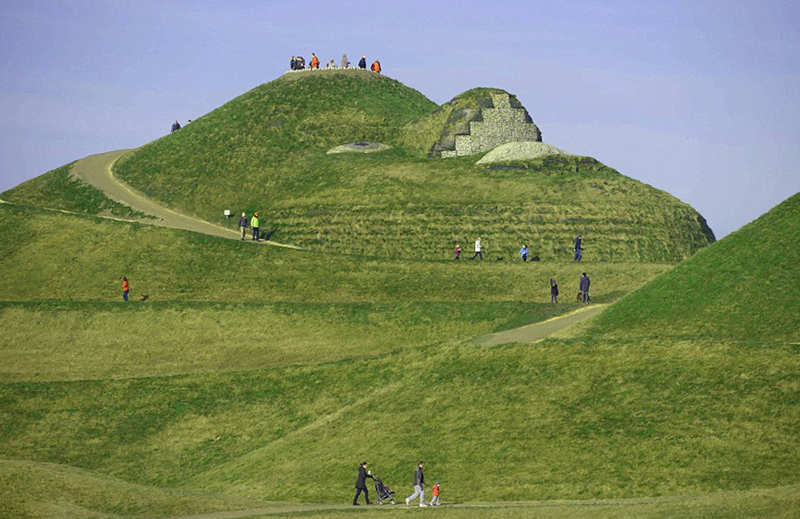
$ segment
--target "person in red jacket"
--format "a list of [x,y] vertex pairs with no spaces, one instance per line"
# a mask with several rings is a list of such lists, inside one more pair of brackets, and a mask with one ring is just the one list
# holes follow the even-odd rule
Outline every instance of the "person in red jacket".
[[380,62],[376,59],[374,63],[372,64],[371,69],[373,71],[377,73],[381,73],[381,67]]
[[313,53],[312,52],[311,64],[311,68],[314,69],[318,69],[319,67],[319,60],[317,56]]
[[129,283],[127,277],[123,276],[122,278],[123,300],[126,302],[128,302],[129,287]]
[[432,494],[433,496],[430,503],[430,506],[439,506],[440,504],[439,497],[440,493],[440,489],[438,481],[437,483],[436,481],[432,487]]

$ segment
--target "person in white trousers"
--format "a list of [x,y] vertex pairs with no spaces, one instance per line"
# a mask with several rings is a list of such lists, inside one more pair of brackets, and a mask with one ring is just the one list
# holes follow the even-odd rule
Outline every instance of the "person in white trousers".
[[405,500],[407,506],[410,506],[410,501],[418,496],[419,496],[419,506],[424,507],[428,506],[425,502],[424,480],[423,467],[424,463],[423,461],[419,461],[414,473],[414,493]]

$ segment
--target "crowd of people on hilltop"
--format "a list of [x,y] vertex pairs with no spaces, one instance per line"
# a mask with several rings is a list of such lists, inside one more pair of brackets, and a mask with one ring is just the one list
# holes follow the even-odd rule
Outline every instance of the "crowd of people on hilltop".
[[[307,68],[304,56],[291,56],[290,63],[290,71],[311,70],[318,70],[321,68],[320,61],[316,54],[312,52],[310,61]],[[351,64],[346,54],[343,54],[338,64],[332,58],[325,64],[324,69],[351,69]],[[375,59],[371,65],[370,70],[377,73],[381,73],[382,67],[379,60]],[[362,55],[358,63],[357,68],[363,70],[367,70],[367,60],[366,55]]]

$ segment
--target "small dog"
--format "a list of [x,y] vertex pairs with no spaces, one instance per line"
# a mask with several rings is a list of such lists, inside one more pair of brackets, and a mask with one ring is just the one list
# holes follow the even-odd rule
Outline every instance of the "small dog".
[[[580,303],[583,302],[583,293],[579,291],[577,294],[576,301],[576,302]],[[590,296],[587,295],[587,303],[591,301]]]
[[145,294],[146,295],[142,295],[140,301],[144,302],[145,301],[149,298],[149,295]]

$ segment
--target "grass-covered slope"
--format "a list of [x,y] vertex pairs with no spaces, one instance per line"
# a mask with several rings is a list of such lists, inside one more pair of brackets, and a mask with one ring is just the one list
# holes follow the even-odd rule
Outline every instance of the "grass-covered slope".
[[0,460],[0,517],[15,518],[57,519],[70,518],[100,519],[168,517],[212,512],[259,508],[266,505],[262,502],[198,492],[163,489],[134,484],[115,478],[76,468],[46,463],[10,460]]
[[[442,135],[457,132],[466,112],[495,90],[475,88],[441,108],[395,80],[372,73],[353,71],[322,71],[318,73],[290,74],[255,88],[176,132],[145,146],[117,162],[115,174],[149,196],[208,220],[234,226],[222,218],[223,210],[261,212],[264,225],[278,241],[324,251],[412,258],[447,258],[457,243],[466,249],[480,235],[491,256],[509,258],[526,242],[534,254],[546,260],[568,260],[574,235],[583,233],[587,260],[628,261],[680,261],[714,240],[699,213],[670,195],[622,175],[586,157],[551,158],[528,163],[486,167],[475,166],[478,156],[444,160],[427,158],[428,151]],[[361,140],[393,145],[393,149],[379,153],[327,155],[326,151],[335,146]]]
[[721,339],[751,343],[800,344],[800,303],[794,292],[800,281],[800,194],[796,194],[769,212],[686,261],[611,307],[596,320],[595,332],[613,336],[672,337],[693,340],[698,338]]
[[132,209],[125,205],[110,199],[101,191],[71,175],[71,170],[75,161],[34,178],[0,194],[0,199],[8,201],[22,203],[30,205],[94,215],[111,216],[124,218],[147,219],[146,215]]

